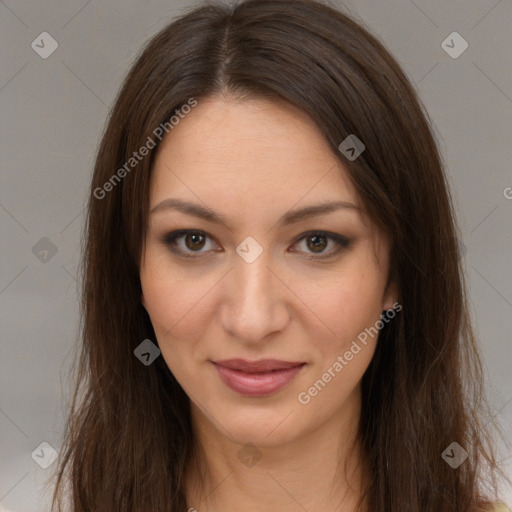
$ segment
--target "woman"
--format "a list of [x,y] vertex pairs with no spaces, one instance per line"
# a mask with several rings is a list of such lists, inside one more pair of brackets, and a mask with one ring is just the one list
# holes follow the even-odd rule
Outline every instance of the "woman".
[[248,0],[232,8],[208,5],[194,10],[169,25],[149,42],[127,77],[114,106],[99,149],[91,188],[83,266],[83,344],[53,505],[57,505],[67,480],[72,511],[131,511],[310,510],[441,512],[495,510],[497,470],[482,391],[481,365],[468,313],[456,225],[442,163],[425,110],[399,65],[376,38],[342,12],[309,0]]

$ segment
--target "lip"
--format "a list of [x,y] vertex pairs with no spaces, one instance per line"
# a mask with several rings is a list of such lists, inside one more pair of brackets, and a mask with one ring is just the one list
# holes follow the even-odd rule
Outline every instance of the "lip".
[[236,370],[248,373],[259,373],[277,370],[289,369],[295,367],[305,364],[304,362],[292,362],[273,359],[263,359],[255,361],[249,361],[237,358],[238,359],[232,359],[213,361],[213,363],[232,370]]
[[245,396],[266,396],[275,393],[285,387],[300,371],[304,367],[306,363],[302,362],[291,362],[272,359],[261,360],[252,362],[240,359],[229,359],[231,360],[212,361],[219,374],[222,381],[233,390]]

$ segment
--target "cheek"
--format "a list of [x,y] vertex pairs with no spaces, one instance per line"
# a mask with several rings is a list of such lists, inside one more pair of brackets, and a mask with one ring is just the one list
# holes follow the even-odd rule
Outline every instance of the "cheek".
[[354,265],[349,266],[337,273],[332,273],[321,282],[317,281],[315,287],[311,287],[308,279],[303,279],[297,293],[308,306],[318,321],[310,323],[310,339],[318,339],[319,332],[323,332],[325,341],[321,352],[330,353],[334,350],[340,350],[355,339],[367,328],[374,325],[379,318],[382,311],[382,299],[384,283],[381,275],[376,266],[370,266],[365,258],[358,258]]
[[175,377],[192,397],[195,393],[195,379],[189,379],[194,373],[194,367],[197,358],[202,358],[198,345],[208,324],[207,314],[202,307],[201,298],[206,294],[201,285],[192,286],[190,279],[186,280],[178,279],[171,274],[164,277],[161,271],[141,273],[141,283],[144,299],[144,306],[151,320],[159,348],[166,364]]
[[173,340],[194,340],[203,329],[203,325],[208,321],[205,309],[206,301],[205,293],[215,284],[204,280],[194,280],[189,276],[185,277],[180,275],[179,269],[175,267],[170,270],[163,260],[148,258],[146,267],[142,269],[140,277],[145,309],[149,315],[156,335],[160,344],[164,345]]
[[383,284],[380,280],[379,274],[373,267],[365,270],[361,268],[331,277],[322,290],[309,295],[307,300],[316,316],[322,320],[322,333],[328,334],[319,336],[318,322],[309,322],[308,337],[311,341],[310,348],[315,357],[311,375],[303,382],[300,390],[302,394],[297,397],[302,405],[305,397],[312,400],[314,415],[318,421],[325,420],[352,395],[373,358],[379,331],[375,326],[381,315],[382,291]]

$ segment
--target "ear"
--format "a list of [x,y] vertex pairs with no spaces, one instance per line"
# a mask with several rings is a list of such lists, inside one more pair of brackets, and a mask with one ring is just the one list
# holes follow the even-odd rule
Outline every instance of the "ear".
[[383,297],[382,310],[388,310],[393,309],[398,300],[398,291],[395,280],[391,281],[388,281]]

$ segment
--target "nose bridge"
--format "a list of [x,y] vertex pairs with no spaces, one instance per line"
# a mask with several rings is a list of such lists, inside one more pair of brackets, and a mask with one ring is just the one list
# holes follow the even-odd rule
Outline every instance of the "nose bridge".
[[235,267],[231,273],[222,306],[222,320],[224,328],[240,341],[258,341],[270,333],[283,328],[288,318],[283,286],[270,269],[271,264],[268,252],[264,251],[253,261],[248,263],[242,256],[236,256]]

